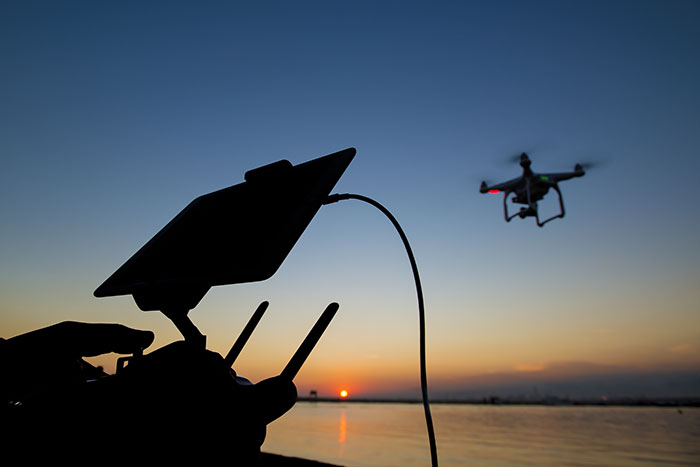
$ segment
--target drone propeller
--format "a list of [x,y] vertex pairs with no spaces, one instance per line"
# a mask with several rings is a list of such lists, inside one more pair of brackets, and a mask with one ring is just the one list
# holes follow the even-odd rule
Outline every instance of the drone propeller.
[[529,159],[529,152],[519,152],[521,153],[514,154],[508,157],[505,161],[508,165],[514,164],[518,164],[522,161],[524,157]]
[[480,183],[484,182],[489,186],[493,184],[495,182],[490,178],[486,178],[477,174],[472,174],[469,178],[472,182],[476,183]]
[[582,168],[582,169],[587,170],[593,168],[600,168],[600,167],[605,165],[605,163],[599,160],[595,160],[597,161],[587,161],[576,164]]
[[519,154],[514,154],[508,157],[505,161],[506,163],[511,164],[515,164],[519,163],[520,159],[522,153],[517,153]]

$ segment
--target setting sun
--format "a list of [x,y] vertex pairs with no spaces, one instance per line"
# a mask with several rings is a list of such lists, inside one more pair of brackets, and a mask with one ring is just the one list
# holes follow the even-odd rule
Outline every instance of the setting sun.
[[343,389],[344,390],[341,390],[339,394],[342,399],[349,397],[347,396],[349,395],[347,390]]

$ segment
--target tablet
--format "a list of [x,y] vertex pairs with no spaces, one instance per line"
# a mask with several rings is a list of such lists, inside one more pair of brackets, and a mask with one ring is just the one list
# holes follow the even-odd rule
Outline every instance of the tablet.
[[196,198],[94,291],[94,296],[102,297],[132,294],[142,311],[172,308],[194,308],[211,286],[261,281],[270,278],[279,268],[352,160],[356,152],[353,147],[294,166],[286,159],[245,173],[245,182]]

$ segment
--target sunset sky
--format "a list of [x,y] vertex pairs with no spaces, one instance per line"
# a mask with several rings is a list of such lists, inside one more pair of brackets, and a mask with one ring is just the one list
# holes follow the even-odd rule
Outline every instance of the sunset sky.
[[[634,375],[657,386],[635,386],[634,394],[700,395],[700,220],[697,197],[700,172],[700,3],[693,1],[634,1],[586,2],[179,2],[5,1],[0,6],[0,335],[5,338],[63,320],[118,323],[157,332],[152,350],[180,338],[172,324],[158,312],[141,313],[130,297],[94,299],[93,290],[196,196],[242,182],[245,171],[284,158],[295,164],[349,147],[358,153],[335,190],[369,195],[392,210],[411,241],[423,282],[427,317],[428,374],[432,395],[456,395],[535,381],[590,382]],[[323,207],[275,276],[265,282],[215,287],[189,316],[208,337],[208,348],[225,354],[259,302],[268,299],[272,305],[237,362],[236,371],[254,381],[278,374],[328,302],[340,302],[340,311],[296,380],[301,395],[314,388],[321,394],[418,394],[418,324],[415,292],[408,259],[392,226],[377,210],[353,200]],[[479,181],[501,182],[519,175],[519,167],[505,161],[522,150],[530,153],[535,171],[568,171],[578,162],[599,162],[585,177],[561,184],[568,215],[539,229],[532,219],[504,222],[501,195],[480,195]],[[672,386],[678,375],[695,376],[696,386]],[[114,354],[96,361],[113,370]],[[541,209],[554,209],[555,196],[549,196]]]

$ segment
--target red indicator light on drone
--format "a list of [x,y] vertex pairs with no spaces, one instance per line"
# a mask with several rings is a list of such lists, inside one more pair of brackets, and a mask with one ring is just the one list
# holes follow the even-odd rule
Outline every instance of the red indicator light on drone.
[[489,192],[487,193],[496,194],[500,192],[500,190],[495,189],[491,189],[487,191]]

